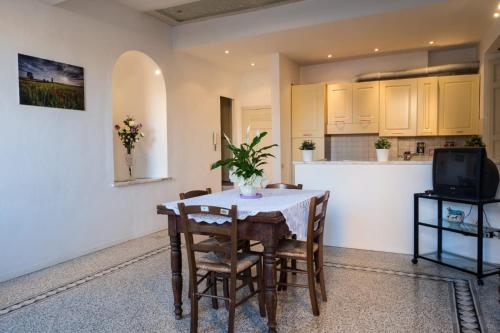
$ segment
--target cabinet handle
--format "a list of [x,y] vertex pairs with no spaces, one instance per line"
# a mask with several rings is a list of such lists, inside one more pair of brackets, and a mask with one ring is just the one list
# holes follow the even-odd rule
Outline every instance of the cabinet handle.
[[391,134],[396,135],[400,135],[404,133],[402,132],[392,132]]
[[334,121],[334,123],[345,123],[345,121],[341,120],[343,121]]
[[313,135],[309,133],[304,133],[303,136],[306,137],[310,137]]
[[461,130],[460,131],[456,131],[456,133],[463,133],[465,131]]
[[369,122],[370,124],[371,120],[365,119],[361,119],[358,121],[363,122]]

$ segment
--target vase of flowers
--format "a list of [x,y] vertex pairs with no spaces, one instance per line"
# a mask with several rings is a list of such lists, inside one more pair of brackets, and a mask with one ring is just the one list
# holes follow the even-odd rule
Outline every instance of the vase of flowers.
[[126,150],[125,162],[127,166],[128,170],[128,180],[134,180],[133,171],[134,162],[134,157],[133,153],[136,143],[138,143],[140,139],[144,137],[144,133],[141,131],[142,127],[142,123],[136,123],[132,117],[128,116],[123,122],[123,126],[115,125],[115,130],[116,130],[121,141]]
[[262,166],[266,164],[266,159],[275,156],[266,151],[278,145],[274,144],[260,148],[256,147],[267,134],[267,132],[257,133],[250,143],[248,137],[249,129],[247,129],[247,142],[242,144],[238,147],[232,144],[229,139],[225,134],[224,137],[228,144],[228,148],[232,152],[233,157],[228,159],[220,160],[212,164],[211,169],[215,169],[219,167],[226,166],[230,169],[229,173],[230,179],[233,183],[237,184],[240,190],[241,197],[246,198],[258,198],[257,188],[262,187],[266,180]]
[[379,137],[375,143],[377,161],[381,162],[388,161],[389,157],[389,151],[391,147],[391,142],[386,138]]
[[313,158],[313,153],[316,148],[316,146],[314,142],[310,140],[304,140],[299,148],[302,152],[302,157],[304,162],[312,162]]

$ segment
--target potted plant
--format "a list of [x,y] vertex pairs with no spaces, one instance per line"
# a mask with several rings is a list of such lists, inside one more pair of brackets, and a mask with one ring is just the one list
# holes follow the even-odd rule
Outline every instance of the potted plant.
[[144,134],[141,132],[142,124],[137,124],[133,118],[129,116],[123,121],[123,127],[117,124],[115,127],[122,143],[126,150],[126,154],[125,161],[128,168],[129,180],[133,180],[133,167],[134,163],[133,150],[135,148],[135,144],[139,142],[140,139],[144,137]]
[[377,157],[377,161],[388,161],[389,157],[389,151],[391,147],[391,142],[386,138],[379,137],[375,143],[376,153]]
[[310,140],[304,140],[299,148],[302,152],[302,157],[304,162],[311,162],[313,159],[313,152],[316,148],[316,146],[314,142]]
[[212,170],[226,165],[229,169],[230,180],[239,186],[240,190],[241,196],[245,198],[258,198],[257,187],[262,186],[266,180],[262,166],[266,164],[266,159],[270,157],[275,157],[271,153],[265,152],[278,145],[274,144],[259,148],[256,147],[267,134],[267,132],[257,133],[257,134],[249,144],[247,134],[247,143],[243,143],[238,147],[232,144],[229,139],[225,134],[224,137],[228,144],[228,148],[233,154],[232,158],[217,161],[210,166]]
[[465,141],[465,146],[468,147],[476,147],[483,148],[486,146],[482,140],[482,137],[478,135],[474,135]]

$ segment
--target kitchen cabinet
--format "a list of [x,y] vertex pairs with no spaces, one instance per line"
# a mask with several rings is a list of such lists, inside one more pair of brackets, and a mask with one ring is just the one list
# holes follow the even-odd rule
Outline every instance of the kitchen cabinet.
[[326,101],[326,84],[312,84],[308,85],[296,85],[292,86],[292,137],[323,137],[325,133]]
[[304,140],[308,140],[313,141],[316,145],[316,149],[313,153],[313,160],[321,160],[325,159],[325,137],[309,138],[292,138],[292,161],[302,161],[302,152],[299,148]]
[[392,137],[403,136],[416,136],[417,130],[417,99],[418,79],[403,79],[399,80],[380,81],[380,108],[379,135]]
[[417,135],[422,136],[434,136],[438,135],[438,78],[436,77],[418,78],[417,116]]
[[440,77],[438,81],[439,85],[439,104],[438,115],[439,135],[471,135],[479,133],[479,75],[460,75],[452,76]]
[[328,85],[328,106],[327,129],[327,134],[349,134],[378,133],[379,103],[379,81],[375,82],[366,82],[350,84],[332,84]]

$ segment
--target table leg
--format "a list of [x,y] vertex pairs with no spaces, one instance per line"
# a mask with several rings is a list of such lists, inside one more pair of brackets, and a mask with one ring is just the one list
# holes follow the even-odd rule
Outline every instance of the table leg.
[[265,292],[265,302],[266,310],[268,318],[268,332],[276,332],[277,323],[276,322],[277,297],[276,290],[276,269],[275,265],[276,251],[276,244],[272,244],[268,245],[264,244],[263,261],[263,269]]
[[183,286],[182,275],[182,263],[181,242],[180,233],[170,235],[171,255],[172,286],[174,301],[175,311],[175,315],[176,319],[182,319],[182,290]]

